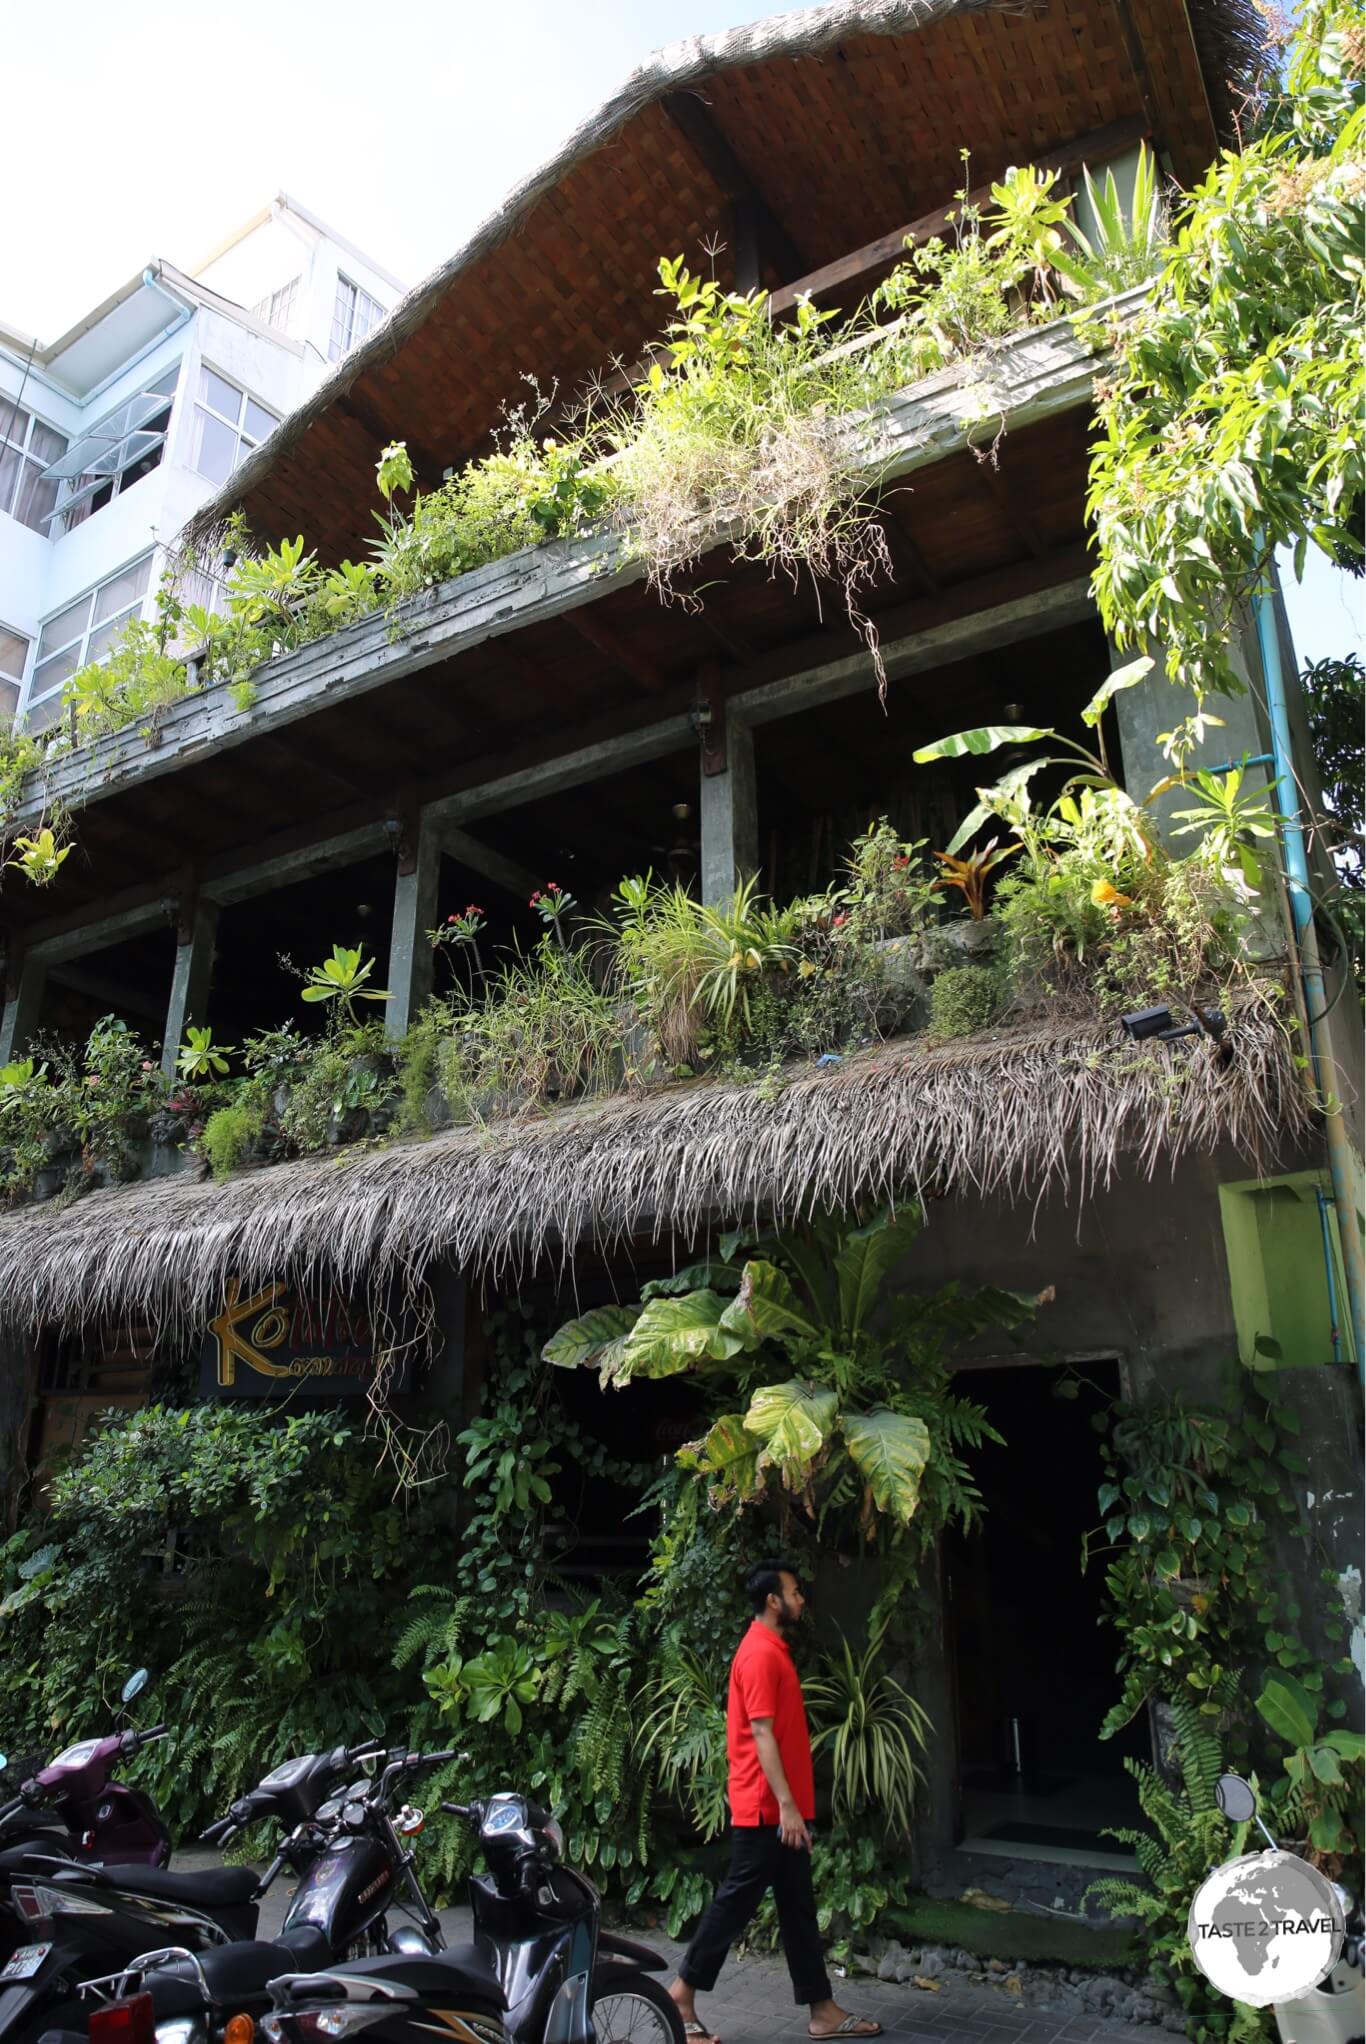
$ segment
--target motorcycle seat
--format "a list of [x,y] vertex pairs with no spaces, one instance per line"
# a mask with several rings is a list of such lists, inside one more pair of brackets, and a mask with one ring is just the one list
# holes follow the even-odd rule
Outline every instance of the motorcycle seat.
[[[257,1940],[236,1942],[206,1949],[197,1958],[212,2001],[220,2006],[236,2001],[266,2001],[268,1983],[287,1971],[328,1964],[333,1953],[324,1935],[315,1926],[305,1926],[275,1943]],[[171,1961],[147,1975],[144,1986],[151,1994],[158,2023],[203,2012],[203,1993],[197,1968],[185,1961]]]
[[[472,1944],[453,1945],[439,1954],[389,1954],[353,1961],[327,1971],[348,1977],[359,1976],[405,1988],[425,2001],[437,2001],[465,1993],[493,2010],[503,2011],[506,2006],[501,1985],[484,1955]],[[307,1988],[305,1984],[297,1998],[306,1998]]]
[[54,1876],[62,1885],[93,1883],[151,1899],[178,1902],[190,1907],[214,1909],[239,1906],[253,1899],[259,1878],[251,1868],[237,1867],[181,1871],[146,1867],[120,1866],[112,1868],[66,1867]]

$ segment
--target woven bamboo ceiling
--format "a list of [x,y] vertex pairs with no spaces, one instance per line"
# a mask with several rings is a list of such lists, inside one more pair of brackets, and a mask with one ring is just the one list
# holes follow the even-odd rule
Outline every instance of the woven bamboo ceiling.
[[1256,46],[1255,18],[1239,0],[1048,0],[1033,6],[986,0],[848,0],[774,17],[719,38],[698,38],[658,53],[434,275],[416,289],[249,461],[195,523],[201,530],[239,503],[259,531],[275,536],[302,531],[328,560],[361,551],[373,532],[375,457],[387,440],[405,438],[427,488],[451,465],[483,449],[504,405],[525,397],[524,375],[569,397],[617,363],[636,361],[659,327],[658,257],[680,252],[697,265],[708,242],[725,241],[717,272],[731,283],[737,244],[753,246],[761,281],[775,290],[900,229],[948,200],[962,181],[961,149],[970,150],[973,182],[1116,126],[1147,133],[1180,179],[1194,179],[1210,160]]

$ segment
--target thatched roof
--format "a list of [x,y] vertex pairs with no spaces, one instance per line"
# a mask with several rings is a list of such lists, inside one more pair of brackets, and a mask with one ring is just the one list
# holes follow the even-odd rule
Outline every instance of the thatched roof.
[[933,1187],[950,1193],[1036,1199],[1052,1187],[1081,1202],[1125,1168],[1146,1175],[1227,1144],[1260,1169],[1307,1126],[1308,1112],[1279,1020],[1259,1001],[1234,1018],[1235,1058],[1223,1070],[1204,1045],[1132,1046],[1111,1022],[1039,1022],[944,1046],[913,1038],[794,1075],[781,1091],[701,1081],[381,1148],[333,1152],[211,1183],[183,1176],[96,1192],[64,1208],[32,1207],[0,1219],[0,1323],[78,1325],[125,1311],[188,1330],[219,1310],[227,1277],[374,1285],[445,1258],[490,1276],[580,1247],[607,1248],[642,1234],[695,1240],[711,1226],[757,1216],[787,1220],[814,1202],[839,1207]]
[[[659,326],[655,266],[660,256],[720,243],[716,274],[733,282],[736,180],[756,194],[787,248],[764,263],[765,284],[788,285],[952,197],[967,149],[975,170],[992,174],[1127,119],[1141,119],[1183,179],[1194,180],[1228,138],[1266,37],[1253,0],[912,0],[831,0],[716,35],[689,38],[655,52],[324,380],[197,514],[191,530],[206,534],[239,504],[266,534],[304,532],[328,559],[371,539],[375,459],[385,438],[406,438],[425,487],[483,443],[505,402],[522,400],[521,375],[570,396],[618,360],[636,360]],[[698,109],[721,148],[701,146],[676,113],[681,100]]]

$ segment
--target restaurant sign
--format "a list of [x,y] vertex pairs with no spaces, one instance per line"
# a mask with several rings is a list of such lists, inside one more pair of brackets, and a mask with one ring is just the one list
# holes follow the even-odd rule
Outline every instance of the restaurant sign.
[[377,1358],[393,1362],[388,1391],[406,1390],[407,1352],[394,1356],[389,1345],[381,1347],[367,1312],[330,1292],[307,1296],[287,1281],[275,1280],[253,1289],[232,1278],[228,1283],[222,1311],[208,1325],[201,1360],[200,1391],[205,1397],[248,1398],[297,1395],[328,1397],[365,1394],[373,1382]]

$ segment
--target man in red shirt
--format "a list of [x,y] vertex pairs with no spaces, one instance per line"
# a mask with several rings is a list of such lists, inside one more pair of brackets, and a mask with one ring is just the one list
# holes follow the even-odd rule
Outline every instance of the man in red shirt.
[[756,1613],[731,1664],[727,1712],[728,1792],[732,1822],[731,1868],[696,1930],[670,1991],[692,2044],[721,2044],[696,2017],[695,1994],[712,1989],[732,1942],[752,1920],[767,1889],[774,1892],[780,1934],[797,2002],[810,2004],[809,2034],[812,2039],[877,2036],[879,2023],[847,2013],[835,2002],[824,1966],[812,1884],[810,1823],[815,1814],[811,1747],[800,1684],[786,1636],[800,1619],[805,1602],[796,1572],[788,1561],[763,1562],[750,1571],[744,1587]]

